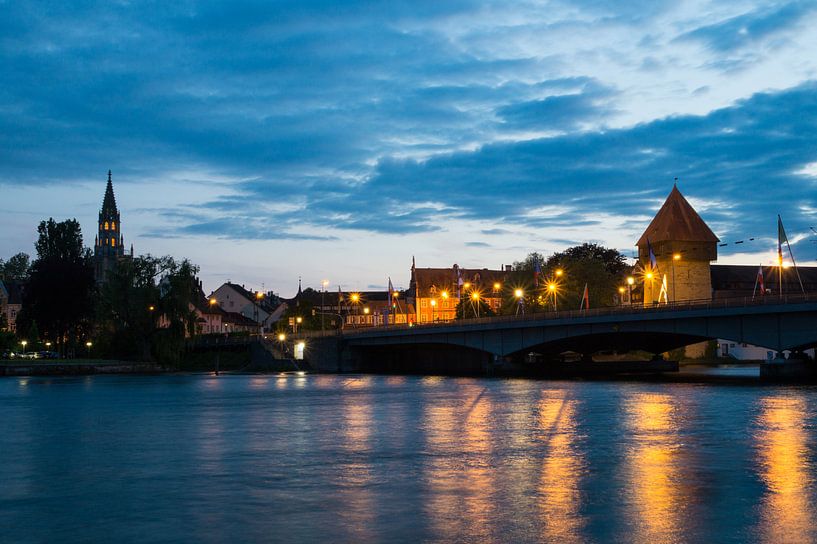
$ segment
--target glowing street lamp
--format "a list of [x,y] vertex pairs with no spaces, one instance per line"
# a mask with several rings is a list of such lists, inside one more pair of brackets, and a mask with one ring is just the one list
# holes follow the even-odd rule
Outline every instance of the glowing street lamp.
[[626,290],[623,286],[619,286],[618,291],[620,296],[619,301],[620,299],[620,306],[624,305],[623,304],[624,292],[625,294]]
[[474,302],[476,306],[475,313],[476,317],[479,318],[479,304],[480,296],[478,292],[474,291],[471,295],[472,303],[472,309],[474,306]]
[[330,281],[324,279],[321,283],[322,288],[321,295],[321,330],[323,334],[325,323],[325,318],[324,314],[325,310],[324,304],[325,294]]
[[555,272],[556,277],[561,277],[563,274],[564,273],[562,269],[557,269]]
[[23,353],[27,352],[26,351],[26,347],[28,343],[27,340],[23,340],[19,343],[22,345],[23,349]]
[[518,315],[521,310],[523,316],[525,311],[524,304],[524,291],[520,288],[516,288],[514,291],[514,295],[517,300],[517,304],[516,315]]
[[635,282],[635,278],[629,275],[626,279],[627,284],[628,288],[628,301],[631,306],[632,304],[632,288]]
[[557,285],[554,281],[547,284],[547,289],[550,296],[552,296],[553,300],[554,307],[554,311],[558,311],[557,302]]
[[91,341],[87,341],[89,342],[86,342],[87,352],[88,350],[88,355],[90,358],[90,354],[91,348],[93,344]]
[[431,321],[432,323],[435,321],[435,317],[434,312],[435,314],[435,308],[437,303],[436,299],[431,299],[430,303],[431,307],[431,311],[432,317]]

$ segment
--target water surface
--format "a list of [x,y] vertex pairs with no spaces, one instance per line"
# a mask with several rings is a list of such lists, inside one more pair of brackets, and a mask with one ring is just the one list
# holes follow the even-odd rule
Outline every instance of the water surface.
[[302,376],[100,376],[81,378],[7,378],[0,380],[0,484],[1,540],[11,542],[106,541],[110,542],[249,541],[324,542],[808,542],[816,540],[815,419],[816,388],[793,387],[360,376]]

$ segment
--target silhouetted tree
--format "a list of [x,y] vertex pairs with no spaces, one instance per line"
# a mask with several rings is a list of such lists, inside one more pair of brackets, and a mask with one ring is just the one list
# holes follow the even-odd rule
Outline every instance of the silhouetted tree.
[[15,255],[14,255],[4,262],[1,258],[0,261],[0,279],[11,280],[24,280],[28,278],[30,266],[30,258],[28,254],[21,252]]
[[23,310],[18,317],[18,328],[25,331],[35,320],[43,337],[53,340],[59,350],[64,352],[66,347],[75,346],[78,340],[88,335],[93,314],[95,285],[90,251],[83,247],[80,225],[75,219],[57,222],[51,218],[38,225],[37,257],[30,269],[29,283],[24,292]]

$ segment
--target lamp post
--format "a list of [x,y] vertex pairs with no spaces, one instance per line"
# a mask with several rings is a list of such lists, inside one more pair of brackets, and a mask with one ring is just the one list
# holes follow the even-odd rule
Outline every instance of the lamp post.
[[297,333],[299,329],[299,327],[302,323],[303,319],[301,316],[297,316],[295,319],[295,331],[293,332]]
[[[448,297],[448,292],[446,291],[442,291],[441,296],[443,300],[443,309],[447,311],[448,305],[447,301]],[[446,316],[447,318],[447,314],[443,314]],[[445,322],[448,319],[444,319]]]
[[478,319],[480,314],[479,309],[480,297],[479,292],[475,291],[471,294],[472,304],[472,308],[474,308],[474,304],[476,305],[475,310],[475,315]]
[[392,323],[396,325],[397,323],[398,298],[398,292],[393,290],[392,295],[393,300],[391,301],[393,313],[392,311]]
[[286,334],[282,332],[278,334],[277,338],[281,345],[281,349],[282,355],[286,356],[286,343],[285,345],[286,338]]
[[23,349],[23,352],[25,355],[26,351],[26,347],[28,343],[27,340],[23,340],[19,343],[22,345]]
[[623,302],[624,294],[626,291],[626,289],[622,286],[618,288],[618,290],[620,297],[620,306],[623,306]]
[[[495,301],[499,298],[499,294],[501,289],[501,283],[497,282],[496,281],[493,285],[493,300]],[[498,315],[501,308],[501,303],[500,305],[496,307],[497,311]]]
[[630,276],[628,276],[626,280],[628,287],[628,301],[631,306],[632,304],[632,285],[633,287],[635,281],[634,277]]
[[368,325],[368,316],[370,312],[370,311],[369,307],[365,307],[363,308],[364,318],[364,325]]
[[[554,282],[550,282],[547,286],[548,292],[553,299],[554,311],[555,312],[559,311],[558,310],[557,304],[556,289],[556,283]],[[557,274],[558,276],[558,272],[557,270]]]
[[354,314],[355,318],[353,321],[353,327],[357,326],[356,325],[357,310],[359,302],[360,302],[360,294],[358,293],[353,293],[350,295],[350,299],[353,305],[354,311],[353,316]]
[[674,253],[672,260],[672,281],[673,299],[673,303],[677,302],[676,288],[675,275],[675,262],[681,259],[680,253]]
[[521,310],[523,317],[525,312],[524,303],[524,292],[521,288],[514,289],[514,295],[517,300],[516,316]]
[[323,336],[325,324],[324,312],[325,312],[324,300],[326,291],[329,281],[324,279],[321,284],[322,285],[321,298],[321,330]]
[[91,341],[87,341],[89,342],[86,342],[86,345],[88,353],[88,357],[90,358],[90,353],[92,345],[93,345]]
[[431,318],[432,316],[431,322],[434,323],[435,319],[435,315],[436,299],[431,299],[430,303],[431,307]]

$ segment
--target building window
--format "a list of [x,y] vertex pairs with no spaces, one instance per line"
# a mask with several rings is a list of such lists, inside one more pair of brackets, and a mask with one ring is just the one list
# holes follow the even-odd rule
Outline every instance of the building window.
[[425,308],[426,306],[427,308],[427,299],[421,299],[421,307]]
[[116,246],[116,242],[115,238],[112,238],[111,241],[111,246],[114,247]]
[[104,229],[105,231],[109,230],[109,224],[106,220],[106,222],[104,222]]
[[113,221],[111,223],[111,230],[116,230],[116,223],[117,222]]

